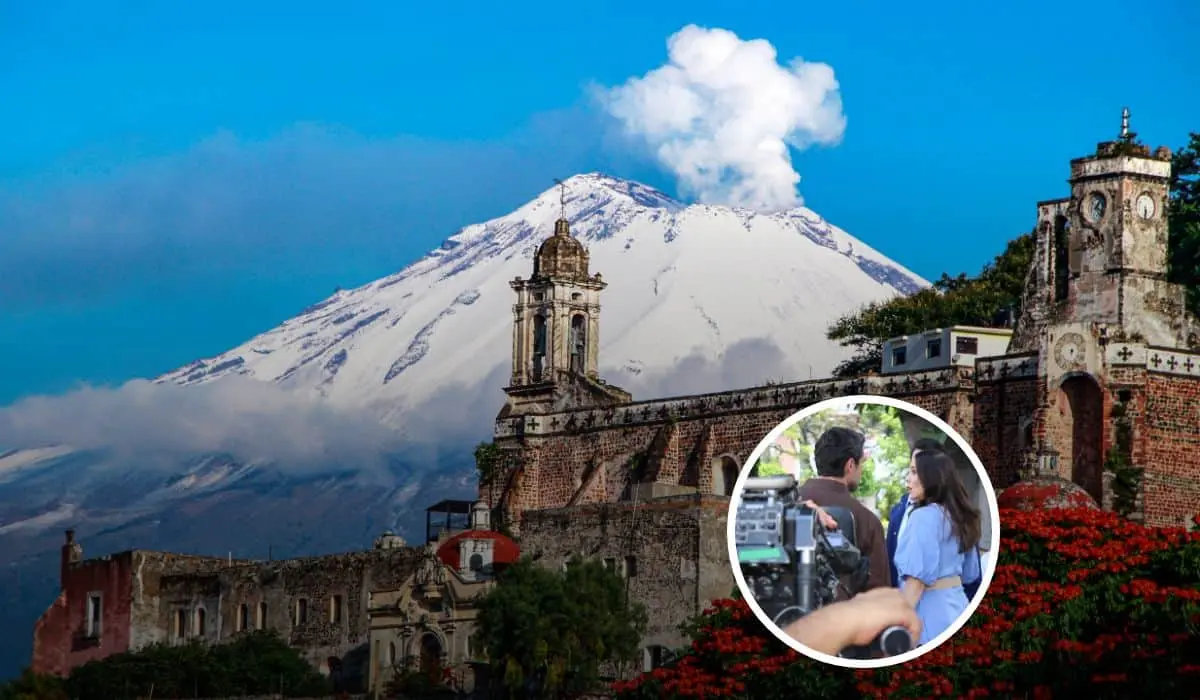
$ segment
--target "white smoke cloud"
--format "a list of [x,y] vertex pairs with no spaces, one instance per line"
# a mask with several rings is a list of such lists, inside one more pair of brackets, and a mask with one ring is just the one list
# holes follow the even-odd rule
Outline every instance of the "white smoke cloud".
[[800,176],[793,167],[789,150],[839,143],[846,126],[838,84],[831,66],[797,58],[781,66],[774,46],[765,40],[743,40],[729,30],[687,26],[668,39],[668,64],[599,94],[607,111],[621,123],[628,134],[646,142],[662,165],[672,170],[685,193],[707,203],[730,205],[767,212],[791,208],[803,203],[797,191]]

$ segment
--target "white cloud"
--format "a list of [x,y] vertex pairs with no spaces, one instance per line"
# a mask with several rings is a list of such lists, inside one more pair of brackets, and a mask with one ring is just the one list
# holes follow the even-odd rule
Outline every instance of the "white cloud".
[[282,389],[276,385],[240,377],[231,377],[190,388],[135,379],[117,388],[85,387],[63,395],[29,397],[0,410],[0,444],[8,448],[35,448],[48,445],[67,445],[74,448],[107,450],[137,458],[140,463],[178,469],[180,464],[173,460],[208,453],[226,453],[246,462],[274,462],[295,470],[313,469],[324,470],[347,464],[365,470],[380,465],[385,452],[398,447],[400,436],[364,413],[334,410],[318,399]]
[[797,190],[800,177],[793,166],[789,150],[839,143],[846,126],[838,84],[830,65],[795,59],[781,66],[774,46],[765,40],[743,40],[729,30],[687,26],[668,39],[668,64],[600,94],[608,113],[621,122],[627,133],[640,139],[653,150],[659,162],[673,172],[685,192],[703,202],[744,207],[760,211],[776,211],[797,206],[802,202]]

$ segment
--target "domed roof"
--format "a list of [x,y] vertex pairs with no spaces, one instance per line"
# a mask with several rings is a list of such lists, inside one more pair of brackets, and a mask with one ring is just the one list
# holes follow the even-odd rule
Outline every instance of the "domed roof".
[[583,279],[588,278],[588,253],[582,244],[570,234],[569,225],[566,219],[560,219],[555,223],[555,234],[541,244],[535,257],[533,277],[561,277]]
[[439,546],[436,553],[438,558],[447,566],[456,570],[460,569],[460,556],[459,543],[464,540],[491,540],[493,544],[493,565],[506,565],[514,563],[520,559],[519,545],[510,538],[498,532],[491,530],[480,530],[474,529],[458,533],[449,538]]
[[997,498],[998,508],[1008,508],[1025,511],[1068,508],[1077,508],[1098,509],[1097,503],[1084,489],[1069,481],[1055,476],[1034,476],[1015,484],[1001,492]]

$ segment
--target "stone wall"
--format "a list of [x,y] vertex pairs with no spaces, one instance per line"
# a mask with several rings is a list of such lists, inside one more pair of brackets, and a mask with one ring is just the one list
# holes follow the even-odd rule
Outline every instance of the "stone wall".
[[1194,377],[1150,374],[1147,380],[1144,404],[1144,419],[1135,430],[1135,444],[1140,443],[1137,463],[1145,468],[1142,485],[1145,523],[1149,525],[1191,527],[1190,519],[1200,511],[1200,398],[1200,378]]
[[530,511],[525,514],[521,538],[522,551],[537,557],[540,564],[559,569],[575,555],[590,559],[600,559],[624,575],[631,599],[644,604],[650,614],[649,625],[642,644],[646,647],[659,646],[674,650],[684,642],[679,626],[702,611],[711,600],[730,596],[735,588],[726,545],[728,498],[712,496],[675,496],[638,503],[591,504],[564,509]]
[[900,398],[935,413],[970,441],[974,423],[970,397],[975,385],[971,368],[950,368],[903,374],[847,380],[824,380],[657,401],[637,402],[614,407],[502,418],[496,424],[496,442],[508,460],[509,469],[493,482],[480,485],[480,498],[493,504],[503,503],[503,517],[519,527],[522,512],[626,500],[653,483],[656,495],[674,490],[723,495],[730,486],[721,471],[730,457],[740,467],[760,441],[784,419],[803,408],[826,399],[859,394],[887,395]]
[[[73,564],[66,569],[62,593],[34,628],[34,670],[62,674],[87,661],[156,643],[175,643],[199,637],[212,644],[228,640],[238,633],[242,606],[246,606],[247,629],[274,629],[324,673],[334,673],[351,687],[362,678],[369,665],[369,626],[367,613],[371,591],[398,588],[411,577],[425,551],[413,548],[395,548],[271,562],[244,561],[136,550]],[[92,638],[84,634],[87,599],[99,594],[103,602],[102,635]],[[304,621],[297,619],[301,600],[307,608]],[[260,606],[264,606],[265,621],[260,623]],[[202,634],[199,619],[202,610],[204,619]]]
[[[326,673],[338,671],[343,680],[352,684],[365,679],[369,666],[369,628],[368,611],[371,591],[398,588],[413,575],[423,552],[417,548],[395,548],[268,562],[254,562],[226,568],[220,572],[220,619],[221,639],[235,635],[241,606],[246,605],[252,627],[257,627],[259,606],[265,604],[265,627],[279,632],[294,647],[299,648],[314,666]],[[305,607],[303,620],[300,616],[301,606]]]
[[[222,559],[137,550],[132,550],[108,556],[75,562],[63,569],[60,595],[35,625],[32,666],[36,671],[65,675],[73,668],[91,660],[165,640],[159,618],[161,583],[164,576],[215,571],[228,563]],[[101,601],[101,634],[89,637],[86,633],[88,598],[97,594]]]
[[1039,382],[1036,378],[1023,377],[1015,379],[1001,379],[981,380],[974,402],[974,426],[971,444],[985,467],[994,488],[998,491],[1018,481],[1023,464],[1022,456],[1025,450],[1031,447],[1034,437],[1034,414],[1037,407]]

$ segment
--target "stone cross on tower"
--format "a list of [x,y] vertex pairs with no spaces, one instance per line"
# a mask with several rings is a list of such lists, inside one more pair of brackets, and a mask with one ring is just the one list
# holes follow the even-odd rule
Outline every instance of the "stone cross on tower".
[[566,215],[566,182],[556,179],[560,192],[560,218],[555,222],[553,234],[541,243],[534,257],[532,276],[528,279],[516,278],[509,284],[518,296],[514,308],[512,371],[510,385],[505,390],[510,399],[507,409],[510,413],[518,406],[533,406],[530,410],[547,410],[552,405],[562,410],[562,398],[584,396],[571,387],[584,386],[591,402],[605,405],[629,400],[627,393],[600,382],[598,372],[599,294],[606,286],[600,275],[589,272],[589,254],[583,244],[572,235]]
[[567,187],[564,181],[555,178],[555,182],[560,186],[560,220],[566,220],[565,203],[566,199]]

